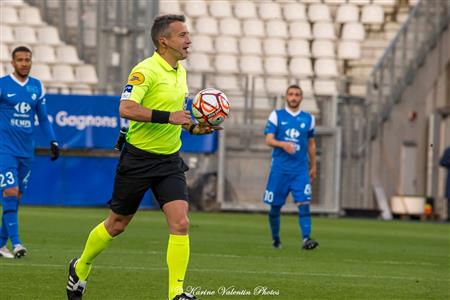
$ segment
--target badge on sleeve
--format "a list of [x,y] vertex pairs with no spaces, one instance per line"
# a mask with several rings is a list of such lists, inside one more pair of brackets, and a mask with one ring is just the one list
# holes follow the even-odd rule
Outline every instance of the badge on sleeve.
[[135,72],[131,74],[128,79],[128,84],[134,85],[138,85],[143,83],[145,79],[144,75],[141,73],[139,72]]
[[129,84],[125,86],[121,96],[121,100],[122,99],[126,100],[130,98],[133,87],[134,86]]

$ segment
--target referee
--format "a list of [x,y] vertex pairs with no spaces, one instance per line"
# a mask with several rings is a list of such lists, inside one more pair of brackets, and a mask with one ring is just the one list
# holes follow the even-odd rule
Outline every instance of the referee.
[[69,268],[69,279],[66,287],[68,299],[81,299],[86,287],[87,279],[94,259],[105,249],[116,236],[123,232],[135,214],[146,191],[151,188],[167,220],[169,231],[167,254],[167,261],[169,277],[168,300],[198,299],[187,293],[183,293],[183,286],[189,258],[189,241],[188,196],[185,172],[189,169],[178,153],[182,143],[180,138],[182,127],[192,134],[208,134],[221,128],[195,124],[191,120],[190,113],[184,109],[184,103],[188,90],[186,79],[186,71],[179,62],[187,58],[191,42],[184,15],[164,15],[156,18],[151,30],[152,39],[157,49],[152,56],[144,60],[132,69],[122,94],[119,111],[121,116],[131,120],[124,147],[117,167],[113,193],[108,217],[91,231],[85,245],[84,251],[80,257],[72,259]]

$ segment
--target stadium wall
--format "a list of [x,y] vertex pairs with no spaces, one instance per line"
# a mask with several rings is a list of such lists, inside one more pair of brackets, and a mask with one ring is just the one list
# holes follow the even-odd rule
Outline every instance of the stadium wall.
[[[399,102],[394,108],[389,118],[382,126],[376,139],[372,142],[371,169],[372,184],[383,186],[388,199],[393,195],[410,194],[422,196],[438,196],[436,195],[427,195],[427,156],[429,152],[428,137],[428,126],[430,117],[444,107],[450,107],[449,83],[450,79],[450,31],[448,27],[441,35],[437,42],[428,53],[421,67],[417,71],[413,80],[403,93]],[[416,174],[408,174],[413,177],[414,187],[405,191],[401,182],[402,170],[407,169],[404,161],[402,165],[402,154],[407,146],[415,148],[414,158],[406,163],[415,165]],[[438,152],[442,154],[442,149],[449,145],[450,130],[448,121],[444,121],[442,136],[447,137],[442,141]]]

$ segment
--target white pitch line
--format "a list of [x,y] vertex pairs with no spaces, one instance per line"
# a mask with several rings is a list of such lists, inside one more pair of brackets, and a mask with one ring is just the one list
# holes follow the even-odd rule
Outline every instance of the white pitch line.
[[[409,281],[414,281],[419,280],[424,281],[429,279],[425,278],[398,276],[374,275],[341,274],[319,273],[309,273],[287,272],[256,271],[240,270],[231,270],[203,269],[189,268],[188,272],[199,272],[203,273],[207,272],[211,273],[215,272],[226,273],[253,274],[260,275],[276,275],[299,276],[333,277],[348,278],[375,279],[387,279]],[[124,266],[110,266],[100,265],[95,267],[101,269],[141,270],[158,271],[167,271],[167,268]],[[64,268],[68,265],[46,264],[24,264],[6,263],[2,263],[1,266],[11,266],[16,267],[20,266],[29,267]],[[442,282],[450,282],[450,279],[433,278],[432,280]]]

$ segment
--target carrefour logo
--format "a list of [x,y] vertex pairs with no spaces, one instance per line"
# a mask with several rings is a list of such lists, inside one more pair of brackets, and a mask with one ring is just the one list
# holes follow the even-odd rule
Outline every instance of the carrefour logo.
[[300,132],[296,129],[294,128],[290,128],[285,131],[285,133],[288,137],[292,139],[296,139],[300,136]]
[[19,102],[14,106],[17,112],[21,114],[25,114],[29,112],[31,110],[31,106],[27,103],[25,102]]

